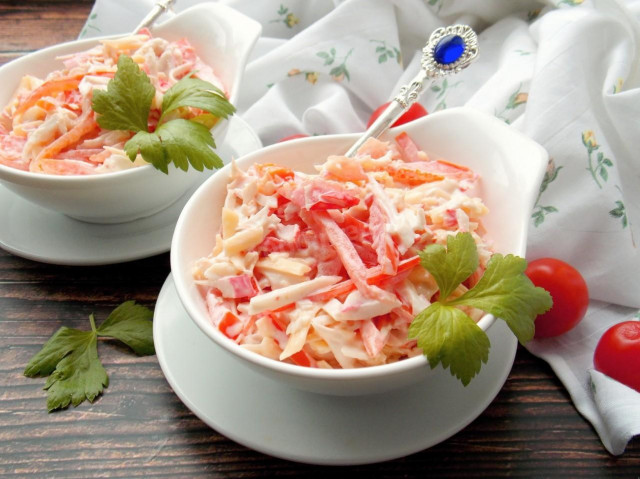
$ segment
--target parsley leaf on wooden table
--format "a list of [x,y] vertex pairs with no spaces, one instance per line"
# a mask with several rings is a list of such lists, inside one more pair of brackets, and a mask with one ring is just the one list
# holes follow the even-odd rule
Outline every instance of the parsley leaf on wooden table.
[[128,345],[137,355],[149,355],[156,354],[153,343],[152,324],[153,311],[132,301],[127,301],[116,308],[100,326],[96,328],[94,317],[90,315],[91,331],[83,331],[66,327],[62,327],[45,343],[40,351],[30,359],[23,374],[28,377],[48,377],[44,387],[47,392],[47,407],[49,412],[68,407],[69,404],[78,405],[86,399],[92,403],[109,383],[107,374],[98,356],[97,337],[108,337],[117,339]]

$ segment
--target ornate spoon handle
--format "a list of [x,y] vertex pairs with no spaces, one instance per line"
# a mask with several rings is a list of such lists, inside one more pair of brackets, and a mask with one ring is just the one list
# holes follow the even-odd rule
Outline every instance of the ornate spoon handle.
[[141,29],[146,28],[152,25],[158,17],[169,9],[176,0],[159,0],[154,6],[152,10],[146,15],[133,31],[135,33],[139,32]]
[[454,25],[436,29],[431,35],[423,51],[421,62],[421,69],[409,84],[402,87],[397,95],[387,108],[346,153],[347,158],[353,156],[361,145],[370,137],[378,137],[398,119],[417,99],[422,91],[426,81],[457,73],[468,66],[476,57],[478,53],[477,34],[468,25]]

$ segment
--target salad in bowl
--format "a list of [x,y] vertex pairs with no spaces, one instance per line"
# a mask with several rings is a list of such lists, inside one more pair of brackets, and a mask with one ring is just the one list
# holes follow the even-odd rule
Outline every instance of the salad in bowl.
[[0,80],[6,87],[0,94],[0,183],[31,202],[81,220],[100,223],[117,223],[145,217],[164,209],[209,175],[211,168],[223,166],[213,148],[223,141],[248,56],[262,29],[257,22],[226,6],[208,3],[192,7],[150,30],[143,30],[134,34],[76,41],[47,48],[21,58],[0,67]]
[[[135,34],[99,40],[98,45],[89,49],[58,57],[64,67],[49,73],[43,80],[30,74],[24,76],[9,103],[0,114],[0,164],[21,170],[54,175],[89,175],[123,170],[149,164],[137,151],[132,161],[125,151],[125,145],[134,135],[134,131],[125,128],[136,128],[136,118],[127,118],[120,129],[102,116],[108,114],[140,114],[141,130],[157,130],[163,111],[163,100],[181,80],[196,78],[208,82],[225,116],[233,112],[231,105],[225,101],[228,95],[224,86],[211,67],[202,61],[186,37],[173,42],[152,35],[147,28]],[[110,81],[121,77],[132,96],[138,93],[136,79],[144,74],[148,80],[140,96],[147,96],[148,111],[137,111],[136,104],[122,92],[107,94]],[[203,118],[204,111],[186,106],[182,111],[174,111],[174,117],[202,120],[203,124],[212,127],[221,118],[210,114]],[[140,72],[124,76],[124,67],[137,68]],[[128,64],[118,62],[124,56],[132,59]]]
[[[534,317],[551,306],[547,292],[533,286],[523,273],[527,224],[547,159],[544,149],[500,122],[468,108],[452,109],[392,130],[382,140],[368,140],[352,159],[340,155],[358,138],[354,135],[318,137],[278,144],[245,156],[202,185],[186,205],[176,227],[171,252],[171,266],[178,294],[191,318],[220,347],[224,348],[242,363],[295,387],[331,394],[362,394],[387,390],[428,376],[429,369],[441,365],[467,385],[488,358],[490,346],[485,332],[500,315],[522,342],[532,337]],[[464,139],[455,134],[465,130]]]

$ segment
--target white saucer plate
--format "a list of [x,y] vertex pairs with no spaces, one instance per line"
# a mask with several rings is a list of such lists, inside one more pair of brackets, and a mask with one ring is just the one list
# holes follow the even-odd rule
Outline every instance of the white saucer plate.
[[[103,265],[135,260],[163,253],[169,250],[175,225],[183,207],[197,187],[199,183],[169,207],[151,216],[130,222],[117,224],[95,224],[82,222],[53,211],[42,208],[27,201],[0,185],[0,247],[18,256],[45,263],[68,265]],[[216,150],[225,163],[262,147],[260,139],[246,122],[238,117],[232,117],[225,142]]]
[[518,342],[501,320],[488,331],[492,346],[488,362],[466,388],[447,372],[439,368],[428,382],[383,394],[355,397],[339,397],[314,394],[289,388],[262,376],[239,363],[205,336],[187,315],[174,288],[173,279],[169,275],[156,302],[154,322],[154,341],[160,365],[171,387],[188,408],[209,426],[238,443],[263,453],[284,459],[311,464],[334,465],[352,465],[372,463],[399,458],[425,449],[447,439],[473,421],[490,404],[502,387],[512,367]]

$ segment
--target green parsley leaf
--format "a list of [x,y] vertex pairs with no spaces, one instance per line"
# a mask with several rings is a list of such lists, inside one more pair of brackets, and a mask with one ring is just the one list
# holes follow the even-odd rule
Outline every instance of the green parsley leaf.
[[151,164],[157,169],[168,175],[168,165],[170,161],[167,157],[167,153],[163,147],[160,139],[156,133],[149,133],[145,131],[140,131],[126,142],[123,149],[133,163],[138,153],[142,156],[144,160]]
[[98,337],[111,337],[121,340],[139,354],[154,354],[151,318],[153,314],[149,309],[129,301],[115,309],[100,327],[96,329],[93,315],[90,315],[91,331],[83,331],[66,327],[62,327],[45,343],[40,351],[31,358],[23,374],[28,377],[36,377],[49,376],[43,388],[48,391],[47,406],[49,412],[66,407],[70,404],[77,406],[86,399],[92,403],[109,383],[108,376],[98,357],[97,341]]
[[95,330],[83,331],[62,327],[47,341],[41,350],[28,363],[24,373],[28,377],[49,376],[44,388],[48,390],[47,407],[50,412],[56,409],[66,407],[72,402],[74,406],[80,404],[85,398],[92,402],[108,384],[108,377],[97,356],[97,336]]
[[451,373],[457,377],[466,386],[475,375],[480,371],[481,363],[486,363],[488,359],[490,344],[488,336],[473,320],[462,311],[454,307],[445,305],[439,302],[435,302],[415,317],[409,329],[409,336],[417,339],[417,343],[427,358],[432,369],[441,363],[444,369],[450,367]]
[[77,349],[88,340],[88,335],[93,334],[93,331],[86,332],[66,327],[60,327],[54,334],[43,346],[41,350],[35,355],[31,359],[25,368],[24,375],[28,377],[37,377],[48,376],[55,370],[57,365],[62,359],[73,351]]
[[[138,154],[157,169],[168,175],[168,164],[173,163],[185,172],[191,164],[197,171],[223,167],[223,162],[212,149],[216,146],[209,129],[221,118],[227,118],[235,112],[235,108],[228,100],[223,92],[214,85],[201,79],[186,77],[180,80],[164,93],[161,115],[154,133],[148,132],[148,122],[151,104],[156,92],[148,77],[131,58],[121,54],[118,61],[118,68],[114,78],[108,83],[106,91],[94,90],[92,107],[98,115],[97,122],[103,128],[111,130],[125,130],[137,133],[125,145],[125,151],[132,162]],[[180,117],[189,107],[198,108],[207,112],[189,120]]]
[[435,279],[440,291],[440,298],[415,317],[409,329],[409,337],[417,340],[432,368],[441,363],[466,386],[479,371],[482,362],[487,363],[490,344],[486,334],[459,306],[473,307],[489,313],[505,321],[522,344],[534,337],[534,318],[551,308],[552,300],[548,292],[541,288],[535,287],[525,274],[526,260],[513,255],[493,254],[482,277],[473,288],[456,298],[449,300],[450,294],[477,269],[478,263],[477,247],[470,233],[459,233],[454,237],[448,237],[446,250],[442,245],[430,245],[420,254],[422,266],[426,268]]
[[55,370],[48,378],[44,388],[48,391],[47,408],[49,412],[66,407],[71,403],[76,407],[86,399],[93,402],[98,395],[102,393],[103,388],[108,386],[108,376],[98,357],[97,348],[97,336],[94,331],[85,332],[77,331],[84,334],[84,340],[78,343],[76,348],[74,349],[58,363]]
[[139,132],[125,144],[125,151],[133,162],[139,152],[145,160],[164,173],[168,173],[168,166],[171,161],[179,168],[186,171],[190,163],[196,170],[201,171],[205,168],[209,169],[223,167],[223,162],[213,150],[215,143],[208,128],[200,123],[194,121],[182,119],[176,119],[163,124],[153,133]]
[[466,305],[483,310],[506,322],[521,344],[525,343],[533,338],[535,331],[534,321],[537,315],[541,314],[550,309],[552,305],[552,300],[550,294],[542,288],[535,286],[524,273],[527,263],[525,259],[512,255],[494,254],[487,264],[487,268],[479,282],[470,290],[447,304],[454,305]]
[[468,278],[478,268],[478,257],[476,244],[472,236],[467,233],[454,236],[448,236],[446,249],[443,245],[435,244],[427,246],[424,251],[419,252],[422,266],[429,271],[436,281],[440,291],[440,296],[444,301],[457,288],[460,283]]
[[208,112],[217,117],[226,118],[235,112],[235,108],[227,99],[224,93],[213,84],[197,78],[185,77],[175,84],[165,93],[163,98],[161,122],[168,113],[182,107],[193,107],[201,109]]
[[152,321],[153,313],[149,308],[137,304],[133,301],[127,301],[116,308],[100,326],[96,332],[101,336],[107,336],[120,340],[140,355],[150,355],[155,354],[153,339],[153,325]]
[[148,125],[148,120],[151,104],[156,92],[148,77],[131,58],[125,55],[121,55],[118,60],[118,66],[115,76],[107,85],[107,91],[94,90],[93,94],[92,107],[94,111],[100,114],[97,118],[97,123],[104,129],[112,130],[147,131]]

